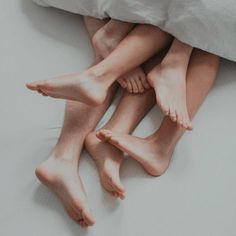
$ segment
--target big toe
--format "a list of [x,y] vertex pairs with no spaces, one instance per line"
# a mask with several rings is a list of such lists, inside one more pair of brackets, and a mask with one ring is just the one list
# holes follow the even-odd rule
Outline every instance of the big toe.
[[178,125],[182,126],[183,128],[187,130],[191,130],[193,129],[192,124],[190,120],[188,115],[183,113],[177,113],[177,121]]
[[46,91],[52,90],[53,87],[51,82],[46,80],[41,80],[43,81],[38,81],[30,83],[28,83],[27,82],[26,87],[32,90],[39,90],[37,91],[41,90],[43,93],[46,89]]
[[130,79],[130,80],[132,87],[132,89],[134,93],[138,93],[139,91],[138,86],[136,82],[135,78],[134,78]]
[[38,85],[38,81],[35,82],[27,83],[26,82],[26,87],[31,90],[35,90],[34,91],[39,89]]
[[82,216],[85,223],[89,226],[91,226],[95,224],[95,221],[90,210],[88,208],[84,208],[86,209],[82,210]]
[[125,190],[121,182],[119,174],[119,169],[109,169],[111,170],[107,173],[106,174],[107,185],[108,185],[111,192],[116,192],[118,197],[121,197],[119,198],[124,199],[125,195]]
[[114,189],[114,192],[115,190],[118,194],[118,197],[122,199],[122,201],[125,197],[125,190],[121,182],[119,177],[114,177],[113,179],[112,177],[112,181],[111,183]]
[[186,116],[185,123],[185,128],[190,131],[193,130],[193,126],[188,116]]
[[108,140],[111,136],[112,132],[111,134],[111,131],[107,130],[100,130],[96,132],[96,134],[97,138],[98,138],[103,141],[108,141]]
[[127,87],[127,82],[123,79],[119,79],[118,81],[122,88],[126,89]]

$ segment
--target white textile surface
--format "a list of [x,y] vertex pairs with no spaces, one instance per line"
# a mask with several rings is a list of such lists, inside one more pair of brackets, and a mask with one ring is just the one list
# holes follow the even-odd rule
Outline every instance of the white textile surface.
[[[94,227],[87,230],[82,229],[67,216],[59,202],[47,188],[41,185],[34,174],[34,170],[37,165],[46,159],[57,140],[63,118],[64,102],[57,100],[42,97],[24,88],[24,84],[28,81],[32,81],[81,70],[92,63],[92,52],[87,35],[82,22],[81,17],[51,8],[43,8],[36,5],[30,0],[8,0],[0,2],[0,26],[1,30],[0,51],[1,84],[0,89],[0,151],[1,155],[0,162],[0,236],[7,236],[114,236],[152,236],[156,235],[167,236],[209,236],[236,235],[236,207],[235,203],[236,193],[235,183],[236,175],[236,153],[235,148],[236,112],[235,108],[236,100],[236,82],[235,78],[236,70],[236,64],[223,59],[218,79],[208,98],[201,108],[194,121],[195,131],[186,134],[178,145],[169,169],[161,178],[154,178],[147,175],[135,161],[127,159],[121,171],[121,177],[127,192],[127,198],[121,202],[115,200],[111,197],[100,187],[98,175],[94,163],[86,152],[82,154],[80,173],[88,195],[88,199],[97,223]],[[154,108],[145,118],[136,130],[135,135],[144,136],[154,131],[160,123],[162,116],[158,109]],[[117,98],[100,123],[99,127],[107,121],[114,110]]]
[[180,40],[193,46],[213,53],[232,60],[236,61],[236,7],[235,0],[226,0],[222,1],[216,0],[65,0],[33,0],[36,2],[44,6],[51,6],[75,13],[92,16],[100,18],[110,17],[115,19],[119,19],[124,21],[142,23],[149,23],[157,26],[165,31],[170,33]]

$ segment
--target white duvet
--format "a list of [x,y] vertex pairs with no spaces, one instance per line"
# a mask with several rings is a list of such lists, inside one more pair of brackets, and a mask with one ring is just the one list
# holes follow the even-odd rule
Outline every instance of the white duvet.
[[33,0],[36,2],[44,6],[51,6],[78,14],[92,16],[100,18],[104,18],[109,17],[126,21],[138,23],[149,23],[155,25],[168,32],[180,40],[193,46],[213,53],[232,60],[236,61],[236,0],[151,0]]

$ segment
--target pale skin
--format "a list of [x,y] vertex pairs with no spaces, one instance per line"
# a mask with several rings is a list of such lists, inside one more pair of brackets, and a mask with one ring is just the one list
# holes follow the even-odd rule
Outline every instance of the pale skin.
[[[69,102],[68,101],[63,129],[60,138],[49,159],[37,168],[36,173],[40,180],[55,192],[61,200],[65,208],[70,216],[79,223],[83,228],[93,224],[94,220],[88,207],[86,196],[80,179],[77,172],[77,165],[79,161],[79,157],[84,141],[86,135],[91,132],[106,109],[109,104],[111,99],[111,95],[114,91],[109,90],[108,94],[103,105],[93,109],[92,108],[77,102]],[[103,186],[115,196],[122,198],[124,197],[123,187],[119,178],[119,169],[122,161],[120,161],[122,157],[119,155],[120,158],[109,158],[109,156],[115,156],[115,153],[122,153],[107,143],[101,142],[95,137],[94,133],[91,133],[86,140],[87,147],[92,154],[94,147],[96,148],[102,143],[106,156],[103,161],[95,159],[99,156],[93,155],[93,157],[96,161],[100,175],[100,177],[102,172],[107,172],[109,175],[102,175],[101,179]],[[121,131],[128,133],[127,134],[131,132],[136,124],[143,116],[146,110],[149,110],[152,105],[150,103],[151,99],[147,99],[147,92],[143,95],[147,102],[147,103],[144,102],[148,107],[142,105],[142,109],[140,113],[140,117],[132,112],[131,121],[130,126]],[[118,115],[109,123],[104,128],[117,131],[119,126],[115,123],[118,122],[123,123],[124,118],[127,123],[127,116],[122,116],[120,121]],[[135,107],[136,106],[129,100],[123,102],[123,108],[117,108],[119,111],[117,114],[121,111],[129,111],[131,110],[126,108],[128,103]],[[89,148],[90,139],[95,141],[96,144]],[[78,112],[85,115],[83,116],[77,116]],[[97,61],[99,61],[101,57],[97,56]],[[127,94],[126,98],[132,96]],[[140,105],[136,105],[139,109]],[[98,155],[102,156],[102,152]],[[115,159],[119,159],[119,161],[113,160]],[[143,166],[147,171],[147,167]],[[154,95],[151,96],[154,100]]]
[[[123,199],[125,198],[125,190],[120,180],[120,173],[119,175],[120,168],[123,162],[123,157],[122,152],[113,146],[105,142],[103,142],[96,137],[95,132],[91,132],[86,138],[85,143],[86,148],[92,157],[94,159],[98,169],[102,186],[115,197]],[[150,90],[139,96],[132,95],[126,92],[124,92],[120,102],[117,108],[112,117],[109,121],[104,127],[115,131],[120,130],[123,132],[128,134],[132,132],[142,118],[150,108],[154,105],[155,101],[153,94],[154,94],[154,90]],[[92,23],[92,29],[96,19],[92,18],[85,18],[86,25],[89,26],[89,22]],[[145,65],[146,72],[150,72],[151,61]],[[141,107],[140,104],[144,104]]]
[[[48,159],[36,168],[36,174],[40,181],[53,191],[60,199],[66,211],[70,217],[83,227],[87,227],[93,225],[95,221],[89,208],[85,191],[77,169],[79,162],[81,151],[83,147],[86,136],[93,130],[105,112],[111,101],[116,85],[110,88],[109,92],[104,104],[94,108],[79,102],[71,101],[67,101],[66,105],[64,121],[63,127],[57,143]],[[99,20],[87,19],[85,22],[91,39],[96,32],[98,29],[102,27],[106,22]],[[95,63],[98,63],[102,59],[95,50]]]
[[[134,28],[122,42],[118,45],[116,49],[112,51],[112,49],[132,28],[133,24],[111,20],[106,24],[97,32],[93,38],[94,45],[100,56],[103,49],[104,50],[103,57],[107,58],[81,74],[70,75],[45,81],[41,81],[27,84],[28,88],[37,91],[45,96],[51,96],[57,98],[65,98],[71,100],[77,100],[92,105],[99,105],[104,101],[108,89],[115,80],[124,81],[128,71],[134,67],[135,63],[142,63],[141,59],[146,59],[151,56],[153,52],[168,44],[170,36],[162,32],[156,27],[148,25],[140,25]],[[192,51],[192,47],[175,39],[169,51],[161,64],[156,66],[148,76],[148,80],[151,86],[155,89],[157,102],[164,114],[170,116],[171,120],[177,123],[186,129],[191,130],[192,126],[187,110],[186,101],[186,73],[188,66],[190,56]],[[127,74],[133,76],[136,80],[131,79],[122,87],[126,87],[128,91],[141,92],[149,88],[145,78],[145,74],[141,71],[138,77],[136,72],[141,69],[139,68]],[[113,30],[109,30],[113,32],[114,40],[110,43],[105,43],[111,41],[106,32],[109,28],[120,30],[115,35]],[[107,40],[101,40],[102,34]],[[157,37],[162,44],[156,42]],[[123,78],[119,76],[126,74]],[[136,52],[139,52],[139,56],[137,56]]]
[[[93,45],[96,51],[104,58],[106,58],[117,46],[127,35],[130,31],[134,28],[135,24],[121,21],[117,20],[111,19],[101,28],[96,33],[93,38]],[[139,66],[121,77],[117,80],[124,89],[131,93],[143,93],[145,90],[151,88],[148,82],[145,74],[141,66]]]
[[[108,130],[102,130],[97,132],[97,137],[103,141],[108,142],[124,152],[128,153],[130,157],[138,161],[149,174],[155,176],[161,176],[167,169],[176,145],[186,130],[176,124],[178,123],[173,123],[169,117],[165,117],[159,129],[155,133],[150,136],[145,138],[141,138]],[[195,49],[191,58],[187,74],[187,82],[186,86],[187,96],[187,108],[191,119],[193,118],[202,103],[206,97],[216,78],[219,65],[219,57],[212,54]]]
[[92,67],[86,70],[82,73],[64,76],[44,81],[39,81],[26,84],[29,89],[41,92],[51,97],[79,101],[94,106],[102,104],[106,98],[107,92],[110,86],[123,75],[144,62],[153,55],[168,45],[171,41],[171,36],[154,26],[148,25],[138,25],[129,33],[125,39],[123,39],[116,49],[111,52],[104,60]]
[[168,52],[162,62],[155,67],[153,69],[148,75],[148,80],[150,84],[154,89],[156,93],[156,99],[158,104],[162,111],[165,115],[170,117],[173,122],[177,122],[181,126],[185,128],[185,129],[192,130],[192,126],[187,109],[186,98],[186,76],[189,62],[192,51],[192,47],[175,39],[172,44]]
[[[83,227],[92,226],[95,222],[89,208],[85,191],[77,169],[82,148],[86,137],[86,146],[89,151],[96,162],[101,179],[102,184],[114,197],[124,198],[124,189],[120,181],[119,173],[120,167],[123,161],[123,157],[121,151],[109,144],[98,140],[92,131],[106,110],[110,103],[112,96],[115,91],[115,86],[112,86],[105,101],[105,103],[95,108],[93,108],[81,103],[72,101],[68,101],[66,105],[65,116],[63,127],[60,137],[50,156],[47,160],[37,167],[36,174],[40,181],[52,190],[58,196],[69,216]],[[123,133],[130,133],[154,103],[154,93],[150,89],[148,92],[140,96],[124,93],[124,94],[116,111],[112,118],[104,128],[108,128],[114,130],[122,129]],[[103,21],[91,19],[84,20],[91,38],[97,30],[105,24]],[[96,52],[96,63],[100,60],[99,54]],[[127,125],[123,125],[124,118]],[[145,105],[140,107],[140,103]],[[96,154],[93,150],[97,150]]]
[[[120,175],[119,173],[121,165],[123,162],[123,155],[121,151],[108,143],[102,141],[97,138],[95,132],[92,132],[87,136],[85,144],[86,148],[95,161],[97,165],[99,171],[101,182],[104,187],[107,191],[111,192],[113,196],[118,197],[124,200],[125,194],[125,190],[120,180]],[[127,92],[124,92],[123,96],[115,112],[109,122],[102,128],[112,130],[116,132],[121,132],[126,134],[130,134],[138,124],[147,112],[152,108],[155,103],[154,90],[149,90],[144,93],[139,95],[133,95]]]
[[50,156],[47,160],[37,167],[36,174],[40,181],[53,191],[59,198],[69,216],[83,227],[87,227],[93,225],[95,222],[91,212],[89,208],[85,191],[77,169],[80,157],[80,155],[86,135],[93,130],[99,120],[106,110],[111,99],[111,95],[114,91],[114,88],[113,91],[109,91],[109,95],[103,105],[93,108],[81,103],[72,101],[67,101],[66,107],[64,123],[62,131],[59,139]]

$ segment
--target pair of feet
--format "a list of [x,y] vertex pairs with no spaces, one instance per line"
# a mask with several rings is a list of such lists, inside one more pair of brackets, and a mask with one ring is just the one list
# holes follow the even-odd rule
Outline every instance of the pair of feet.
[[[186,101],[186,73],[179,68],[163,67],[161,64],[157,66],[146,76],[141,67],[137,68],[120,78],[114,78],[120,83],[122,87],[126,89],[131,93],[141,93],[150,88],[150,86],[154,88],[156,93],[157,102],[164,114],[170,117],[172,121],[177,123],[186,129],[192,130],[192,127],[187,110]],[[98,76],[91,68],[83,72],[43,81],[39,81],[27,84],[27,88],[38,92],[44,96],[50,96],[54,98],[68,99],[82,102],[94,106],[99,105],[105,101],[109,85],[103,81],[105,76]],[[116,47],[122,39],[119,34],[107,34],[105,30],[102,27],[94,36],[92,42],[97,55],[99,55],[104,58],[108,56]],[[114,75],[109,75],[111,80]]]
[[[153,139],[151,138],[143,139],[106,130],[99,130],[101,131],[91,133],[87,136],[85,144],[88,151],[95,161],[99,173],[102,186],[116,198],[125,199],[125,190],[120,179],[120,168],[123,162],[123,152],[127,152],[131,157],[138,161],[149,174],[154,176],[158,176],[164,173],[168,166],[172,155],[173,149],[163,145],[161,137]],[[78,174],[76,163],[68,160],[68,155],[70,155],[66,146],[63,146],[64,150],[58,154],[58,147],[56,146],[50,158],[39,166],[36,170],[36,174],[40,181],[53,191],[59,198],[69,216],[83,227],[92,226],[95,222],[89,208],[85,191],[81,180]]]
[[[79,101],[94,106],[102,104],[106,98],[107,92],[109,87],[105,81],[112,78],[113,75],[108,75],[109,78],[106,78],[107,75],[102,76],[98,76],[93,71],[93,67],[80,74],[69,75],[44,81],[39,81],[27,84],[27,87],[32,90],[37,91],[45,96],[50,96],[54,98],[58,98]],[[185,72],[178,68],[167,67],[159,65],[148,74],[148,80],[150,84],[154,89],[156,93],[156,99],[158,104],[165,115],[170,117],[173,122],[177,122],[178,124],[186,129],[191,130],[192,128],[191,122],[188,114],[186,102],[186,76]]]

